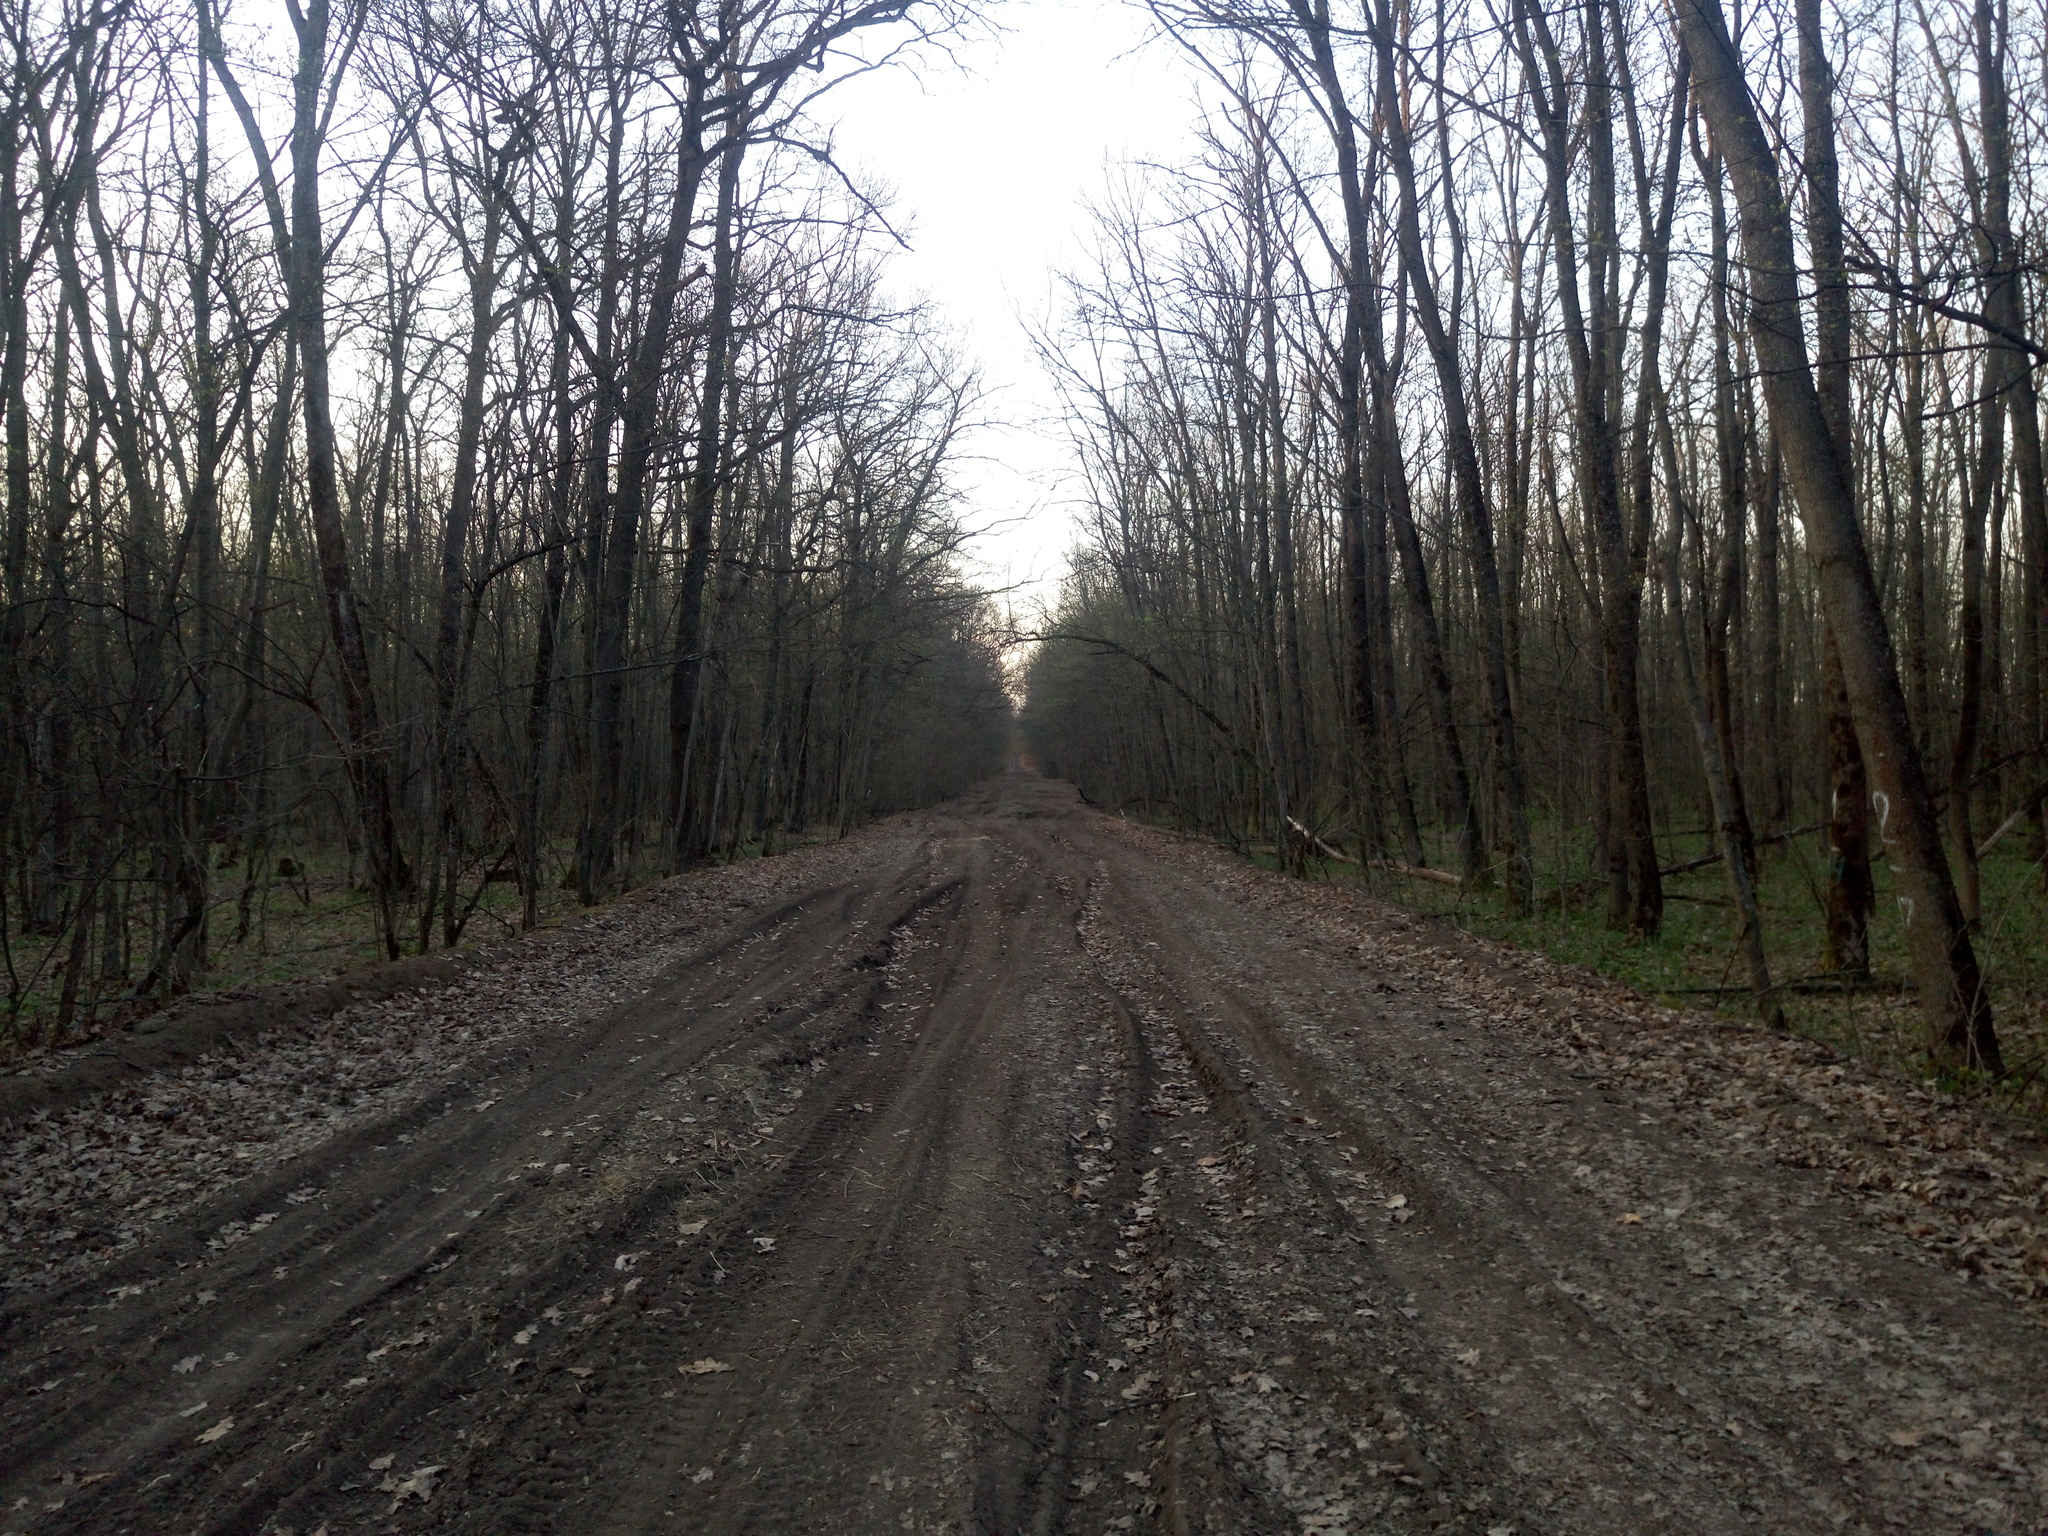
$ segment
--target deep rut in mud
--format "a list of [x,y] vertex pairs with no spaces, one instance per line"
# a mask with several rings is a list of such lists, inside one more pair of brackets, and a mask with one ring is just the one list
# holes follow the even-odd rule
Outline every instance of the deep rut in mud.
[[1014,777],[873,836],[850,874],[741,916],[638,997],[348,1131],[180,1219],[151,1245],[1,1314],[0,1532],[244,1533],[1047,1532],[2039,1532],[2043,1527],[2043,1338],[2014,1305],[1937,1269],[1856,1217],[1819,1176],[1776,1166],[1541,1049],[1439,983],[1375,958],[1373,932],[1404,918],[1363,902],[1344,942],[1246,910],[1202,863],[1081,807],[1066,786]]

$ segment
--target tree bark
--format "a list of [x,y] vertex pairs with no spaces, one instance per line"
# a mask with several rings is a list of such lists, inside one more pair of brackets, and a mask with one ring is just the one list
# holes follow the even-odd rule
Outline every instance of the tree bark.
[[[1799,82],[1805,140],[1803,157],[1807,190],[1807,236],[1814,266],[1817,389],[1821,413],[1852,496],[1856,481],[1851,383],[1852,328],[1833,110],[1833,75],[1824,47],[1819,0],[1795,0],[1795,23],[1799,41]],[[1869,971],[1869,926],[1876,906],[1871,864],[1868,773],[1830,619],[1823,617],[1823,678],[1830,785],[1828,840],[1829,872],[1826,906],[1829,969],[1861,976]]]
[[661,392],[697,198],[708,155],[703,142],[706,86],[701,70],[687,74],[682,141],[678,147],[666,230],[661,243],[640,332],[626,369],[616,487],[611,498],[600,579],[594,601],[593,694],[591,807],[583,839],[586,889],[594,896],[610,893],[618,882],[619,792],[624,770],[623,716],[626,648],[642,527],[646,517],[653,463],[658,447]]
[[1897,869],[1907,938],[1911,949],[1931,1055],[1941,1065],[2003,1071],[1990,1003],[1942,848],[1936,816],[1918,752],[1846,470],[1827,421],[1806,353],[1789,212],[1776,157],[1759,120],[1718,0],[1672,0],[1676,19],[1693,62],[1698,99],[1734,181],[1746,263],[1751,273],[1750,324],[1772,420],[1783,448],[1865,754],[1874,772],[1880,836]]
[[699,723],[699,699],[706,662],[707,606],[705,600],[714,534],[714,518],[724,478],[725,409],[738,282],[739,234],[736,225],[739,181],[745,152],[745,122],[731,124],[721,146],[711,282],[694,458],[686,484],[684,517],[685,553],[680,585],[675,648],[671,666],[667,823],[671,870],[678,871],[699,860],[708,846],[709,823],[690,797],[692,751]]
[[[1621,441],[1609,407],[1618,390],[1617,319],[1611,308],[1610,270],[1618,261],[1611,81],[1601,6],[1584,9],[1589,70],[1585,108],[1589,199],[1584,302],[1571,206],[1573,128],[1568,119],[1568,88],[1558,47],[1545,15],[1517,0],[1515,12],[1524,73],[1541,126],[1550,237],[1573,381],[1575,468],[1583,518],[1596,539],[1607,739],[1610,923],[1639,937],[1654,935],[1662,924],[1662,890],[1653,832],[1639,677],[1642,568],[1624,518],[1621,496]],[[1652,290],[1653,313],[1646,322],[1646,369],[1655,370],[1647,351],[1661,333],[1663,283],[1661,270]]]
[[1495,542],[1471,422],[1462,362],[1445,322],[1423,244],[1418,179],[1395,68],[1394,21],[1389,0],[1374,0],[1370,34],[1377,58],[1378,127],[1399,189],[1398,245],[1417,320],[1436,369],[1445,418],[1445,436],[1456,500],[1470,542],[1480,621],[1483,676],[1501,806],[1501,822],[1496,835],[1509,911],[1519,914],[1531,909],[1533,881],[1524,785],[1517,742]]

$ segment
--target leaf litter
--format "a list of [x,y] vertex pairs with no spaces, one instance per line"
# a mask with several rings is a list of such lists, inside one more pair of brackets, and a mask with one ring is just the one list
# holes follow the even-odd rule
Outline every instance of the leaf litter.
[[[238,1183],[263,1174],[350,1128],[439,1095],[470,1113],[491,1108],[464,1075],[478,1059],[530,1038],[560,1037],[643,990],[717,927],[857,864],[873,840],[899,834],[878,823],[838,842],[701,871],[642,890],[534,943],[499,946],[465,976],[438,988],[351,1006],[304,1028],[281,1016],[279,1032],[230,1044],[196,1062],[154,1073],[53,1114],[40,1113],[0,1137],[0,1292],[50,1288],[146,1241],[159,1227]],[[219,1229],[212,1244],[218,1252],[278,1218],[272,1211]],[[57,1069],[107,1049],[106,1042],[89,1043],[36,1061],[37,1070]],[[309,1186],[286,1197],[295,1206],[318,1197]]]

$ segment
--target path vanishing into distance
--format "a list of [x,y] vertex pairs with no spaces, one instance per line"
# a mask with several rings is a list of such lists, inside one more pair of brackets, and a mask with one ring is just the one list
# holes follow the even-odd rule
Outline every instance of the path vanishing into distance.
[[[1214,849],[1104,817],[1062,784],[1016,775],[828,846],[673,881],[451,993],[386,1002],[52,1117],[10,1143],[10,1202],[29,1210],[40,1160],[91,1137],[107,1183],[11,1245],[0,1346],[0,1531],[30,1533],[546,1533],[1243,1533],[2040,1532],[2048,1522],[2048,1345],[2035,1306],[1974,1280],[1846,1182],[1829,1158],[1882,1087],[1806,1047],[1655,1009],[1592,979],[1367,899],[1264,874]],[[202,1110],[229,1148],[162,1140]],[[413,1065],[365,1077],[351,1051]]]

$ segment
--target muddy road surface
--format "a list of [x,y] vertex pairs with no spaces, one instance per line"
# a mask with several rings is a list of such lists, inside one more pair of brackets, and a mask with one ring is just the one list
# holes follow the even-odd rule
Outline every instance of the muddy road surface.
[[1788,1167],[1724,1125],[1606,1078],[1529,1022],[1570,999],[1497,1007],[1503,976],[1482,945],[1358,898],[1259,907],[1222,856],[1101,817],[1060,784],[1014,778],[867,833],[820,880],[738,912],[613,1007],[476,1062],[189,1209],[66,1285],[15,1294],[0,1317],[0,1532],[47,1533],[535,1533],[1406,1533],[2041,1532],[2048,1349],[2029,1312],[1870,1221],[1824,1173]]

